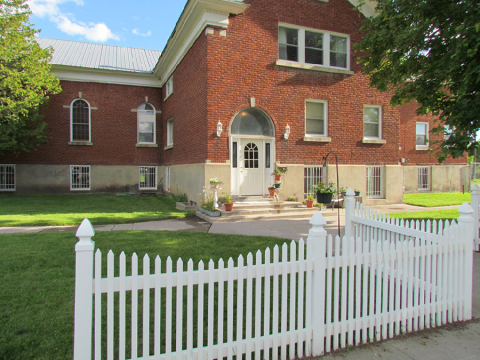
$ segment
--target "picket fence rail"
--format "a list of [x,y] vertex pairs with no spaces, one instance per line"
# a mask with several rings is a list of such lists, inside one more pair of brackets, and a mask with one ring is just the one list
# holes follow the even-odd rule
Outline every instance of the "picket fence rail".
[[461,205],[459,220],[436,234],[405,227],[398,223],[370,216],[372,210],[356,206],[351,193],[346,196],[347,218],[346,230],[350,235],[343,238],[328,236],[324,228],[326,222],[320,212],[313,215],[306,245],[303,240],[262,252],[247,255],[246,263],[241,255],[234,264],[233,259],[208,263],[208,270],[202,261],[195,266],[190,259],[185,272],[183,260],[178,258],[175,273],[172,259],[168,256],[163,267],[159,255],[154,260],[154,272],[150,274],[150,256],[143,257],[142,275],[138,273],[138,257],[133,253],[128,276],[126,256],[122,251],[119,257],[119,269],[115,270],[114,254],[110,250],[107,255],[106,277],[103,277],[101,250],[94,251],[94,229],[86,218],[77,231],[76,260],[74,359],[138,359],[196,360],[246,358],[281,360],[321,355],[347,346],[390,338],[399,334],[442,325],[449,322],[471,319],[472,295],[473,243],[471,207],[467,204]]

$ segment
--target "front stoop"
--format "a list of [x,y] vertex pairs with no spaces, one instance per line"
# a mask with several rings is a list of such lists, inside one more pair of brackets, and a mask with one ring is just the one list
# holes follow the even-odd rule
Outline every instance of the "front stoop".
[[[195,212],[197,216],[211,223],[224,222],[250,221],[255,220],[294,219],[310,219],[313,214],[320,210],[317,208],[308,208],[300,202],[282,201],[275,201],[271,198],[251,197],[234,199],[233,211],[225,211],[224,205],[220,205],[219,209],[221,213],[221,217],[211,217],[199,211]],[[324,216],[328,216],[325,212]]]

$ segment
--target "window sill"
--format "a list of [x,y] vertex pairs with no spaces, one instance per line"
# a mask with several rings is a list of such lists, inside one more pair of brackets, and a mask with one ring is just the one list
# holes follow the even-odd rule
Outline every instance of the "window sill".
[[173,94],[173,92],[169,94],[165,97],[164,102]]
[[364,139],[363,138],[362,143],[367,144],[377,144],[381,145],[386,144],[386,140],[376,139]]
[[314,136],[309,136],[307,135],[302,139],[306,142],[331,142],[331,138],[330,137]]
[[81,146],[93,146],[93,143],[91,142],[86,142],[75,141],[71,142],[68,142],[68,145]]
[[138,143],[137,142],[136,147],[140,148],[144,147],[145,148],[158,148],[158,144],[150,144],[142,143]]
[[167,145],[169,146],[164,147],[164,150],[168,150],[173,148],[173,144],[171,145]]
[[429,149],[428,145],[416,145],[415,150],[421,150],[426,151],[424,150],[429,150]]
[[354,75],[354,72],[349,70],[337,68],[321,66],[320,65],[308,64],[303,64],[296,62],[285,60],[277,60],[276,63],[277,66],[282,66],[302,69],[309,70],[319,71],[323,72],[334,73],[349,75]]

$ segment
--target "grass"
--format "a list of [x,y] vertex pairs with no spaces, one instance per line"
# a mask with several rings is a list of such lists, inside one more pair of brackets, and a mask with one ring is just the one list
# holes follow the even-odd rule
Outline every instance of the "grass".
[[455,205],[460,205],[466,202],[470,203],[470,193],[417,193],[415,194],[405,194],[403,197],[403,202],[412,205],[420,206],[425,207],[433,207]]
[[452,209],[450,210],[435,210],[415,212],[403,212],[393,213],[387,214],[392,217],[397,218],[410,220],[414,219],[415,220],[434,220],[457,219],[460,215],[457,209]]
[[13,194],[1,194],[0,199],[0,227],[21,226],[51,226],[78,225],[84,218],[88,218],[95,225],[139,222],[175,218],[183,218],[194,213],[175,210],[175,200],[165,196],[124,196],[113,194],[86,194],[64,195],[31,195],[25,196]]
[[[73,328],[75,256],[74,247],[77,240],[72,232],[49,233],[0,235],[0,277],[2,281],[2,290],[0,296],[0,359],[71,359],[73,355]],[[178,257],[183,258],[185,270],[188,258],[192,258],[195,265],[202,259],[205,263],[211,258],[215,261],[222,258],[226,261],[232,256],[235,261],[241,253],[246,260],[247,254],[268,247],[272,248],[277,244],[283,244],[284,240],[277,238],[183,232],[153,231],[126,231],[122,232],[99,232],[94,238],[96,248],[100,248],[105,261],[108,250],[112,249],[116,258],[116,266],[120,252],[125,250],[128,268],[132,253],[136,252],[139,258],[139,273],[141,274],[142,258],[146,253],[150,254],[152,271],[154,265],[153,256],[160,255],[164,267],[167,254],[172,258],[174,271]],[[141,292],[138,300],[141,305]]]

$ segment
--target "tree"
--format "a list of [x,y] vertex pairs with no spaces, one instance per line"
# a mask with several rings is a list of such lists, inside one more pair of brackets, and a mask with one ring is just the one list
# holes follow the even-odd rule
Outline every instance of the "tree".
[[31,13],[25,0],[0,0],[0,153],[11,153],[16,154],[33,150],[40,144],[46,143],[46,123],[42,122],[43,116],[39,112],[39,108],[47,102],[49,94],[58,94],[61,90],[58,79],[53,75],[49,73],[50,68],[51,50],[42,49],[35,40],[35,34],[40,32],[34,29],[28,21]]
[[[432,132],[444,134],[444,124],[451,136],[445,136],[445,140],[439,141],[440,151],[436,154],[441,163],[448,155],[461,158],[467,150],[471,156],[477,146],[476,133],[480,128],[480,0],[376,0],[376,16],[367,18],[361,28],[366,32],[362,41],[355,48],[362,52],[360,62],[364,64],[363,73],[370,76],[370,84],[380,91],[393,91],[391,104],[396,105],[417,100],[419,107],[417,113],[440,115]],[[361,0],[361,6],[366,0]]]

